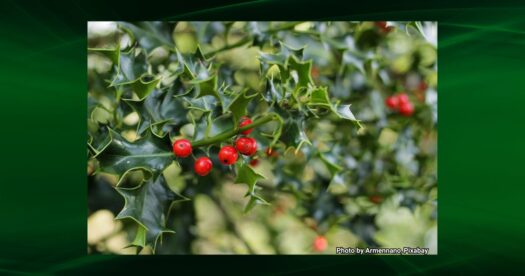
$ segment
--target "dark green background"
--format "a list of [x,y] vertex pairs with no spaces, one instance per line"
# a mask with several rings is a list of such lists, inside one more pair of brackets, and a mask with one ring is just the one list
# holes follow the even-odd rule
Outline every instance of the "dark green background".
[[[0,274],[31,272],[45,273],[116,272],[132,271],[159,272],[162,267],[172,274],[188,274],[194,272],[217,273],[219,269],[234,274],[282,274],[312,272],[321,275],[334,274],[338,271],[346,273],[390,271],[400,274],[427,272],[438,273],[454,270],[470,273],[480,273],[524,270],[521,265],[525,228],[524,210],[525,98],[525,4],[498,1],[498,5],[484,1],[476,6],[470,1],[442,1],[435,5],[423,0],[407,2],[390,1],[383,3],[378,1],[343,4],[339,1],[255,1],[235,4],[216,1],[207,4],[184,0],[179,4],[154,4],[150,1],[87,1],[83,2],[47,1],[35,2],[7,0],[0,3],[0,112],[2,123],[0,139],[1,150],[0,179]],[[86,20],[157,19],[287,20],[300,19],[323,20],[329,19],[348,20],[374,19],[438,20],[439,25],[439,255],[422,257],[376,256],[86,256],[86,241],[86,38]]]

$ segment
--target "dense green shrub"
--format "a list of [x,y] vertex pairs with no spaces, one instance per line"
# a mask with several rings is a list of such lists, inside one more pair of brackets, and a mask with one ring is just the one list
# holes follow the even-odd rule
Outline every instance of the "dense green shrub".
[[[385,247],[424,246],[436,251],[437,167],[436,153],[437,131],[437,53],[432,41],[435,24],[414,22],[338,22],[119,22],[115,30],[104,33],[90,32],[88,58],[88,166],[90,215],[104,208],[114,212],[122,228],[131,245],[140,249],[147,247],[158,253],[302,253],[311,252],[315,235],[328,236],[328,254],[335,246],[364,246]],[[254,156],[240,155],[234,166],[223,165],[216,156],[223,145],[233,145],[244,129],[238,129],[244,115],[251,118],[253,131],[246,136],[256,138],[258,149]],[[172,151],[173,141],[187,138],[193,146],[192,156],[185,158],[176,158]],[[413,112],[387,107],[385,99],[406,93]],[[209,174],[201,176],[194,172],[194,159],[207,155],[214,166]],[[90,243],[92,252],[108,250]]]

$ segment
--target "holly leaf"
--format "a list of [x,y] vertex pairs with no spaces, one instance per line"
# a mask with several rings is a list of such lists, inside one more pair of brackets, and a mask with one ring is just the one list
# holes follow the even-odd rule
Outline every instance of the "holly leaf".
[[212,120],[208,135],[206,136],[214,136],[234,128],[233,127],[231,115],[227,114],[223,115],[219,116]]
[[113,67],[117,69],[120,60],[120,44],[118,44],[116,48],[88,48],[88,52],[96,52],[106,57],[112,61],[113,65],[117,67]]
[[255,94],[247,96],[248,90],[246,89],[237,95],[233,100],[227,107],[226,109],[232,112],[234,121],[234,124],[237,125],[240,120],[242,116],[246,115],[247,111],[247,107],[249,103],[253,98],[257,96],[257,94]]
[[96,122],[91,119],[88,119],[88,147],[92,154],[95,155],[99,154],[106,147],[111,143],[111,137],[107,127],[101,126]]
[[162,174],[158,175],[147,180],[137,187],[125,188],[117,185],[116,190],[125,198],[125,205],[116,218],[120,220],[125,219],[130,219],[137,223],[138,227],[135,239],[130,245],[142,248],[147,245],[151,245],[154,251],[163,234],[168,233],[176,233],[172,230],[167,228],[166,224],[172,205],[178,202],[188,200],[182,197],[171,190]]
[[134,81],[127,83],[126,83],[131,89],[133,93],[137,96],[139,101],[144,100],[155,88],[159,83],[161,79],[157,78],[151,79],[151,76],[147,75],[143,75],[138,79]]
[[198,98],[182,97],[187,104],[187,108],[190,109],[197,110],[203,112],[211,112],[216,109],[219,103],[215,97],[211,96],[203,96],[205,97]]
[[304,124],[304,120],[298,120],[289,118],[285,122],[281,133],[285,133],[287,135],[281,135],[280,138],[288,147],[294,147],[296,152],[298,152],[300,148],[304,143],[311,144],[304,130],[305,129]]
[[306,87],[309,85],[307,84],[313,84],[313,81],[310,74],[311,74],[312,61],[310,60],[304,62],[302,61],[296,60],[298,59],[294,56],[290,56],[288,60],[288,67],[289,72],[296,72],[297,74],[296,79],[294,74],[290,74],[294,79],[297,85],[297,87]]
[[175,46],[172,39],[172,33],[175,27],[174,23],[158,21],[157,22],[149,21],[144,21],[142,22],[133,23],[123,22],[118,22],[118,26],[124,31],[130,35],[132,42],[136,42],[143,48],[149,52],[156,48],[160,46],[167,46],[173,49]]
[[343,170],[343,168],[337,164],[337,162],[336,157],[332,154],[328,152],[326,153],[320,153],[318,154],[320,159],[325,165],[332,175],[332,177],[338,173],[339,172]]
[[274,65],[273,64],[284,66],[286,62],[287,58],[287,56],[281,52],[275,53],[276,54],[272,53],[259,52],[259,59],[262,63]]
[[154,90],[144,101],[134,100],[125,100],[125,102],[131,106],[140,116],[140,121],[137,127],[137,133],[141,136],[150,126],[152,131],[156,136],[163,137],[166,133],[163,128],[166,127],[183,124],[187,122],[187,110],[183,104],[183,100],[179,97],[173,97],[173,90],[167,91]]
[[352,121],[360,130],[362,127],[359,120],[357,120],[352,112],[351,113],[350,106],[352,105],[336,105],[334,106],[331,102],[329,98],[327,89],[324,87],[316,87],[310,91],[310,101],[308,104],[309,106],[314,107],[320,106],[328,109],[340,118]]
[[256,185],[257,181],[261,179],[265,179],[264,176],[254,171],[250,166],[246,164],[242,164],[237,170],[237,176],[234,183],[239,184],[245,184],[248,186],[248,190],[245,196],[249,196],[250,199],[244,210],[246,212],[250,211],[256,204],[268,204],[266,201],[256,194]]
[[218,76],[214,75],[209,78],[202,80],[195,80],[190,82],[194,85],[194,88],[196,92],[196,98],[200,98],[206,96],[212,96],[216,98],[220,103],[221,99],[219,96],[217,88],[217,77]]
[[233,128],[232,117],[227,114],[219,116],[212,120],[212,113],[208,112],[196,121],[194,121],[195,128],[195,132],[194,136],[193,141],[196,141],[208,138],[217,135]]
[[204,139],[209,136],[209,127],[212,123],[211,112],[207,111],[209,112],[204,113],[200,118],[196,119],[192,118],[192,121],[194,126],[194,130],[193,141],[196,141]]
[[246,213],[250,211],[257,205],[270,205],[268,202],[259,196],[257,195],[251,195],[249,200],[243,211]]
[[176,55],[179,63],[184,69],[184,75],[192,80],[197,79],[206,79],[210,77],[210,73],[208,69],[209,67],[209,61],[204,55],[200,46],[198,46],[196,52],[192,54],[184,54],[179,52],[181,51],[176,50]]
[[298,61],[303,59],[304,47],[293,47],[284,43],[281,41],[279,42],[280,46],[279,51],[275,53],[271,53],[259,52],[259,58],[263,63],[280,65],[286,67],[287,62],[289,62],[289,57],[293,56],[297,58]]
[[141,76],[148,74],[148,67],[146,55],[142,49],[137,49],[133,48],[124,53],[118,49],[115,50],[119,52],[118,58],[119,56],[118,62],[114,64],[117,75],[112,81],[110,86],[115,86],[124,84],[128,84],[132,83],[141,78]]
[[118,133],[108,127],[111,138],[111,142],[100,152],[95,157],[99,162],[101,171],[121,176],[127,171],[138,168],[144,168],[153,172],[161,171],[169,164],[173,161],[173,155],[171,152],[171,143],[168,137],[160,138],[152,134],[152,131],[147,131],[143,137],[134,142],[129,142]]
[[313,89],[312,89],[310,93],[311,97],[310,100],[309,105],[314,106],[318,106],[331,107],[331,103],[328,96],[328,92],[326,88],[322,87],[317,87]]
[[350,107],[351,105],[349,104],[347,105],[340,105],[334,108],[335,112],[339,117],[344,119],[351,120],[355,125],[359,127],[359,129],[362,129],[363,127],[360,122],[360,120],[357,120],[352,112],[351,113]]
[[283,98],[285,94],[285,93],[282,87],[279,83],[274,83],[273,79],[268,79],[267,81],[265,93],[263,95],[264,99],[268,102],[272,102],[276,101],[279,102],[284,99]]
[[122,86],[134,93],[141,100],[148,96],[159,83],[161,79],[151,76],[148,72],[147,58],[145,52],[141,49],[137,49],[133,48],[126,52],[122,52],[119,47],[112,49],[104,49],[92,48],[87,50],[93,52],[97,52],[109,58],[113,62],[115,75],[109,86],[111,87]]

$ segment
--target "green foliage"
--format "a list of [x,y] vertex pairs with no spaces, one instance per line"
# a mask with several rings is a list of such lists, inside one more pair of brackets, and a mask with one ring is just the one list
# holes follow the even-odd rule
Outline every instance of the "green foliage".
[[[302,221],[315,221],[313,229],[322,234],[337,226],[352,230],[364,243],[389,245],[397,230],[386,230],[362,232],[362,228],[375,222],[364,219],[381,211],[366,198],[375,194],[385,198],[402,195],[402,199],[385,212],[402,215],[413,221],[413,215],[404,213],[413,208],[435,204],[435,199],[427,196],[436,185],[435,150],[437,118],[435,104],[425,93],[436,93],[436,50],[413,23],[395,23],[393,32],[386,33],[370,22],[237,22],[233,23],[213,22],[118,22],[118,31],[108,39],[90,39],[88,106],[88,144],[89,164],[95,164],[97,174],[111,174],[117,177],[116,190],[125,198],[125,204],[116,219],[131,221],[134,231],[129,244],[140,249],[150,245],[155,251],[164,233],[173,233],[176,227],[193,227],[184,214],[170,211],[181,201],[192,200],[199,194],[215,199],[224,180],[247,185],[243,210],[252,213],[265,206],[254,208],[257,204],[272,205],[282,195],[291,195],[298,202],[289,212]],[[256,156],[269,164],[267,171],[248,165],[252,158],[240,158],[234,169],[221,165],[215,157],[221,145],[232,144],[242,129],[237,128],[241,117],[246,115],[253,119],[253,136],[260,146]],[[192,158],[178,159],[171,153],[171,144],[177,137],[192,140],[195,157],[209,155],[215,164],[212,173],[205,177],[194,175]],[[417,111],[411,118],[405,118],[384,108],[384,98],[400,91],[408,91]],[[427,218],[417,234],[424,233],[434,220]],[[181,170],[175,175],[165,177],[172,164]],[[265,156],[266,147],[279,153],[278,157]],[[377,225],[392,225],[381,215]]]

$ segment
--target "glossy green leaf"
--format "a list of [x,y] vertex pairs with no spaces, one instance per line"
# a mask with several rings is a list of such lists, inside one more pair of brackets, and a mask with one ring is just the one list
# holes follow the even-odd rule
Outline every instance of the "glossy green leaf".
[[232,121],[232,117],[227,114],[217,117],[211,121],[211,125],[207,137],[217,135],[226,131],[234,128],[234,126]]
[[312,88],[311,92],[311,96],[310,100],[309,105],[314,106],[320,106],[331,107],[332,105],[329,98],[327,89],[323,87],[317,87],[313,89]]
[[88,52],[96,52],[110,59],[114,65],[118,67],[120,60],[120,43],[119,45],[118,43],[117,48],[88,48]]
[[303,61],[296,60],[298,59],[291,55],[288,61],[288,70],[291,72],[296,72],[297,76],[297,81],[296,79],[297,86],[302,87],[307,87],[308,84],[313,84],[313,82],[311,78],[311,70],[312,62],[311,60],[302,62]]
[[[111,81],[111,86],[115,86],[125,84],[130,84],[135,82],[148,73],[148,66],[145,52],[142,50],[133,48],[125,52],[120,51],[119,60],[117,64],[115,69],[117,73],[116,77]],[[143,82],[149,82],[144,79]]]
[[90,51],[100,53],[111,59],[114,64],[114,70],[116,74],[115,78],[111,82],[110,86],[119,86],[124,85],[127,87],[141,100],[151,93],[155,87],[159,84],[160,80],[148,74],[148,66],[146,58],[146,54],[142,50],[133,48],[126,52],[122,52],[119,47],[115,49],[90,49]]
[[204,55],[200,47],[197,47],[196,53],[190,54],[184,54],[177,50],[176,51],[177,58],[179,63],[184,69],[184,75],[191,80],[197,79],[198,80],[208,79],[214,77],[211,73],[209,69],[209,64],[208,60]]
[[154,79],[148,80],[149,77],[141,76],[140,78],[130,83],[131,86],[133,91],[140,101],[144,99],[153,91],[160,81],[160,79]]
[[151,131],[147,131],[143,137],[133,143],[129,142],[118,133],[111,129],[108,130],[111,136],[111,141],[96,157],[100,164],[100,169],[104,172],[115,174],[120,176],[129,170],[137,168],[143,168],[155,172],[163,170],[169,164],[173,161],[173,155],[171,151],[171,143],[168,137],[162,138],[152,135]]
[[138,44],[149,52],[158,47],[163,46],[167,46],[174,49],[174,44],[172,38],[172,33],[175,27],[175,24],[168,22],[157,22],[145,21],[136,23],[120,22],[118,23],[119,27],[129,34],[131,35],[132,42],[137,41]]
[[160,136],[164,136],[166,133],[162,126],[180,125],[188,122],[187,115],[188,110],[183,103],[183,99],[179,97],[173,97],[174,91],[166,91],[154,90],[149,97],[142,101],[136,100],[125,100],[139,115],[140,119],[137,129],[138,134],[140,135],[145,132],[148,128],[153,127],[152,130],[155,135]]
[[269,203],[265,200],[259,196],[255,195],[250,195],[250,198],[247,204],[244,209],[245,214],[246,213],[250,211],[257,205],[269,205]]
[[362,127],[359,120],[357,120],[352,112],[351,113],[350,106],[352,105],[335,105],[331,103],[329,97],[327,89],[323,87],[318,87],[311,90],[311,97],[310,101],[308,105],[315,107],[320,106],[326,108],[330,110],[340,118],[352,121],[357,126],[361,129]]
[[311,144],[305,132],[304,121],[289,119],[284,123],[282,132],[281,139],[288,147],[294,147],[296,152],[297,152],[304,143]]
[[334,109],[336,114],[340,117],[344,119],[350,120],[359,127],[359,129],[363,128],[359,120],[357,120],[352,112],[351,113],[350,106],[352,105],[339,105]]
[[116,217],[116,219],[131,219],[138,224],[137,236],[132,243],[133,246],[143,247],[146,245],[151,245],[154,251],[164,233],[174,233],[174,231],[167,228],[166,223],[172,206],[177,202],[186,200],[175,193],[169,188],[163,175],[161,174],[151,178],[137,187],[131,188],[116,187],[117,191],[125,198],[125,206]]
[[95,155],[99,154],[106,147],[111,143],[111,136],[107,127],[101,126],[96,122],[88,118],[88,146],[92,154]]
[[226,109],[232,112],[233,116],[234,124],[237,125],[240,120],[242,116],[246,115],[247,111],[247,107],[250,102],[253,98],[257,96],[257,94],[249,95],[247,95],[248,91],[249,90],[244,90],[244,91],[238,94],[234,99],[227,107]]
[[250,197],[249,201],[245,208],[245,212],[249,211],[257,204],[269,204],[259,196],[256,195],[256,185],[257,181],[265,178],[264,176],[254,171],[248,164],[243,164],[237,167],[237,176],[234,183],[241,184],[245,184],[249,187],[246,195]]
[[266,89],[264,93],[263,94],[264,99],[268,102],[273,102],[277,101],[278,102],[282,101],[285,95],[284,89],[283,88],[281,84],[277,83],[274,82],[273,79],[269,79],[268,81],[267,79]]
[[217,100],[221,101],[221,99],[219,96],[217,88],[217,79],[216,75],[213,76],[207,79],[201,80],[196,80],[191,82],[194,86],[195,92],[196,90],[197,95],[196,97],[198,98],[206,96],[212,96],[216,98]]
[[217,117],[212,120],[212,113],[205,113],[203,116],[194,122],[195,128],[195,133],[193,141],[197,141],[211,137],[232,129],[234,127],[232,119],[228,114]]

